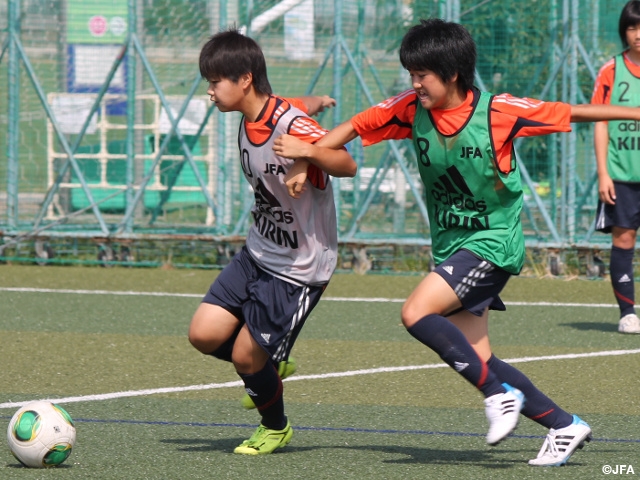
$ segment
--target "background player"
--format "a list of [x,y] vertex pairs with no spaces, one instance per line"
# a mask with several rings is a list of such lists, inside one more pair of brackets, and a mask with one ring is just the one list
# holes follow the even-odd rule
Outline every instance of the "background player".
[[252,209],[253,221],[244,246],[215,280],[193,316],[189,329],[189,340],[198,351],[233,363],[261,416],[261,424],[251,437],[235,448],[234,453],[253,455],[267,454],[288,444],[293,433],[284,411],[282,382],[275,365],[286,359],[307,317],[319,300],[336,266],[337,254],[337,222],[330,176],[354,176],[357,165],[346,151],[317,147],[307,159],[311,164],[309,171],[310,187],[297,201],[289,197],[283,178],[294,161],[275,154],[272,150],[273,139],[286,132],[306,142],[315,142],[326,133],[319,125],[291,102],[272,94],[263,54],[256,42],[233,29],[215,34],[202,48],[199,61],[201,74],[209,83],[208,94],[221,112],[240,111],[244,116],[240,125],[239,144],[243,173],[253,188],[255,203]]
[[[609,106],[571,105],[481,92],[473,86],[476,54],[475,43],[465,28],[457,24],[431,18],[411,28],[403,39],[400,50],[400,62],[409,71],[413,88],[368,109],[330,131],[317,145],[339,147],[360,135],[365,146],[387,139],[413,138],[420,174],[425,187],[432,239],[432,252],[437,266],[410,295],[402,308],[402,320],[411,335],[438,353],[442,359],[484,394],[489,428],[486,441],[492,445],[499,443],[516,427],[520,412],[550,430],[538,455],[530,465],[561,465],[592,436],[590,427],[578,417],[563,410],[533,385],[523,373],[492,354],[488,332],[488,309],[505,310],[499,294],[510,276],[518,274],[524,264],[525,248],[520,216],[523,199],[521,180],[513,148],[514,138],[570,131],[570,123],[617,118],[640,119],[640,110]],[[288,136],[276,140],[274,147],[276,153],[294,158],[311,148]],[[304,160],[290,171],[288,182],[290,194],[295,197],[304,183]]]
[[[620,310],[618,332],[630,334],[640,334],[640,321],[635,311],[634,271],[633,264],[637,230],[640,226],[640,140],[637,122],[612,121],[595,123],[594,142],[597,165],[599,197],[595,229],[612,235],[612,244],[610,258],[610,276],[614,294]],[[591,101],[594,104],[622,105],[636,107],[640,106],[640,1],[630,1],[624,7],[619,18],[619,34],[624,51],[609,61],[602,67],[597,76]]]

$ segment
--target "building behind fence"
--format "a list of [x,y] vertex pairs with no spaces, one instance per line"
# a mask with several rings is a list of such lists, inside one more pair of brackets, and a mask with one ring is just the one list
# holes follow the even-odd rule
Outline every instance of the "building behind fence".
[[[249,224],[253,194],[242,177],[237,152],[238,114],[218,114],[206,95],[206,83],[199,77],[197,61],[200,48],[212,33],[235,24],[263,46],[274,91],[281,96],[331,94],[339,104],[318,119],[328,129],[367,107],[409,87],[408,74],[400,67],[397,50],[405,30],[421,18],[436,16],[464,24],[478,43],[477,86],[492,92],[587,104],[599,66],[620,50],[616,20],[625,1],[599,0],[490,0],[486,1],[332,0],[111,0],[1,0],[0,7],[0,239],[0,259],[18,261],[154,265],[166,263],[200,266],[223,265],[241,242]],[[523,221],[531,258],[529,268],[560,273],[563,265],[574,264],[576,273],[602,274],[599,251],[608,248],[610,238],[592,230],[598,191],[591,125],[580,124],[572,132],[516,142],[526,193]],[[356,269],[423,270],[429,268],[429,225],[412,146],[407,142],[389,142],[364,149],[357,139],[348,146],[360,167],[355,179],[335,179],[343,267]]]

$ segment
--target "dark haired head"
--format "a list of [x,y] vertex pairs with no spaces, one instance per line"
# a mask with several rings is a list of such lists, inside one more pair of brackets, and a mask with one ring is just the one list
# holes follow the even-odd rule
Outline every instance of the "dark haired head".
[[200,74],[206,80],[226,78],[236,83],[242,75],[250,73],[253,78],[253,85],[256,91],[261,94],[271,94],[272,90],[268,80],[266,62],[262,50],[254,40],[241,34],[237,29],[233,28],[213,35],[201,49],[199,61]]
[[626,32],[628,28],[640,24],[640,1],[632,0],[627,3],[623,8],[620,16],[618,29],[623,48],[627,48],[629,46],[626,38]]
[[473,86],[475,76],[476,54],[476,48],[475,43],[469,33],[462,25],[437,19],[426,19],[409,29],[402,41],[400,49],[400,61],[405,69],[414,71],[429,70],[435,73],[445,82],[451,81],[457,73],[457,83],[460,91],[465,92]]

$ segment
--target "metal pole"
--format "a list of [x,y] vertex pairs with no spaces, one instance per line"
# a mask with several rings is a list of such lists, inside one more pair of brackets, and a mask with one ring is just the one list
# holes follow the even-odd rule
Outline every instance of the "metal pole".
[[9,35],[8,62],[8,87],[7,91],[8,99],[7,155],[7,217],[9,229],[16,229],[18,221],[18,169],[19,161],[18,154],[19,132],[19,112],[20,78],[18,48],[16,44],[20,34],[20,0],[9,0],[8,9],[8,31]]
[[[549,166],[548,171],[550,190],[550,218],[554,225],[557,225],[557,198],[556,194],[557,190],[558,152],[555,146],[557,143],[557,135],[553,134],[550,139],[554,146],[549,149]],[[552,0],[551,5],[551,16],[549,28],[549,33],[553,40],[549,46],[550,51],[549,54],[551,71],[556,72],[558,59],[555,53],[557,36],[557,12],[558,6],[556,0]],[[549,100],[554,101],[558,99],[555,79],[551,85]]]
[[[223,207],[225,204],[225,197],[227,178],[227,170],[225,161],[226,157],[226,120],[225,115],[216,109],[217,135],[217,149],[216,153],[217,161],[217,178],[216,187],[215,218],[216,230],[219,232],[226,232],[226,225],[224,225]],[[221,0],[219,6],[219,29],[222,30],[227,27],[227,0]]]
[[600,33],[600,20],[599,22],[600,14],[600,0],[593,0],[592,3],[591,18],[592,22],[591,26],[592,26],[591,30],[589,34],[592,40],[592,50],[593,58],[600,53],[599,35]]
[[[137,16],[136,8],[137,0],[128,0],[128,22],[129,34],[127,38],[128,45],[127,52],[126,74],[127,110],[126,118],[127,122],[126,149],[126,175],[125,211],[129,211],[134,195],[133,191],[135,172],[135,133],[136,103],[135,99],[136,87],[136,54],[134,44],[134,37],[137,33]],[[124,231],[128,233],[132,232],[133,222],[133,215],[126,217]]]
[[[342,117],[341,111],[342,99],[342,62],[341,58],[342,48],[342,16],[343,4],[342,0],[334,0],[334,35],[337,40],[334,47],[333,70],[333,97],[336,101],[336,105],[333,112],[333,126],[335,127],[340,124]],[[339,224],[341,208],[340,189],[340,180],[336,177],[333,182],[335,190],[334,195],[334,200],[338,223]]]
[[[571,243],[575,241],[576,218],[576,212],[575,208],[576,204],[576,148],[577,137],[576,130],[574,127],[569,134],[568,176],[567,221],[567,240]],[[579,4],[578,0],[572,0],[571,25],[571,43],[572,41],[570,68],[570,81],[569,102],[573,105],[577,103],[578,73],[578,53],[577,46],[578,42],[579,12]]]
[[454,0],[450,3],[452,3],[452,21],[459,23],[460,21],[460,15],[461,9],[460,4],[460,0]]
[[[353,180],[353,190],[352,213],[355,213],[357,205],[360,203],[360,176],[359,172],[364,162],[364,154],[360,141],[354,141],[351,145],[352,149],[351,154],[355,161],[358,167],[356,176]],[[358,22],[356,46],[356,58],[357,66],[354,67],[363,72],[363,60],[362,49],[364,41],[365,7],[363,0],[358,0]],[[362,100],[362,90],[359,82],[356,82],[355,89],[355,111],[360,113],[363,109]]]
[[[561,178],[560,226],[559,231],[561,238],[565,239],[567,231],[568,174],[567,167],[568,149],[567,145],[568,139],[567,135],[562,135],[560,139],[561,147],[561,160],[560,164]],[[563,0],[562,7],[562,35],[564,46],[567,47],[567,51],[570,52],[570,41],[569,37],[570,33],[567,27],[570,20],[569,4],[568,0]],[[570,63],[570,60],[563,62],[562,69],[561,98],[561,102],[568,102],[567,88],[568,78],[567,64]]]

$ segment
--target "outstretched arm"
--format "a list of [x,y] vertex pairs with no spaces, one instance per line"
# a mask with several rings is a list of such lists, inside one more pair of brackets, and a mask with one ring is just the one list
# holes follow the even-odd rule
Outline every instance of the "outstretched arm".
[[339,125],[331,130],[315,144],[319,146],[337,149],[342,147],[358,136],[358,135],[350,120]]
[[308,161],[330,175],[337,177],[351,177],[355,176],[357,165],[349,153],[343,149],[335,149],[308,143],[292,135],[285,134],[277,138],[274,142],[273,151],[280,156],[297,160],[299,159]]
[[595,104],[582,104],[578,105],[571,105],[571,122],[594,122],[612,120],[631,120],[640,121],[640,108],[632,107],[627,107],[615,105]]

